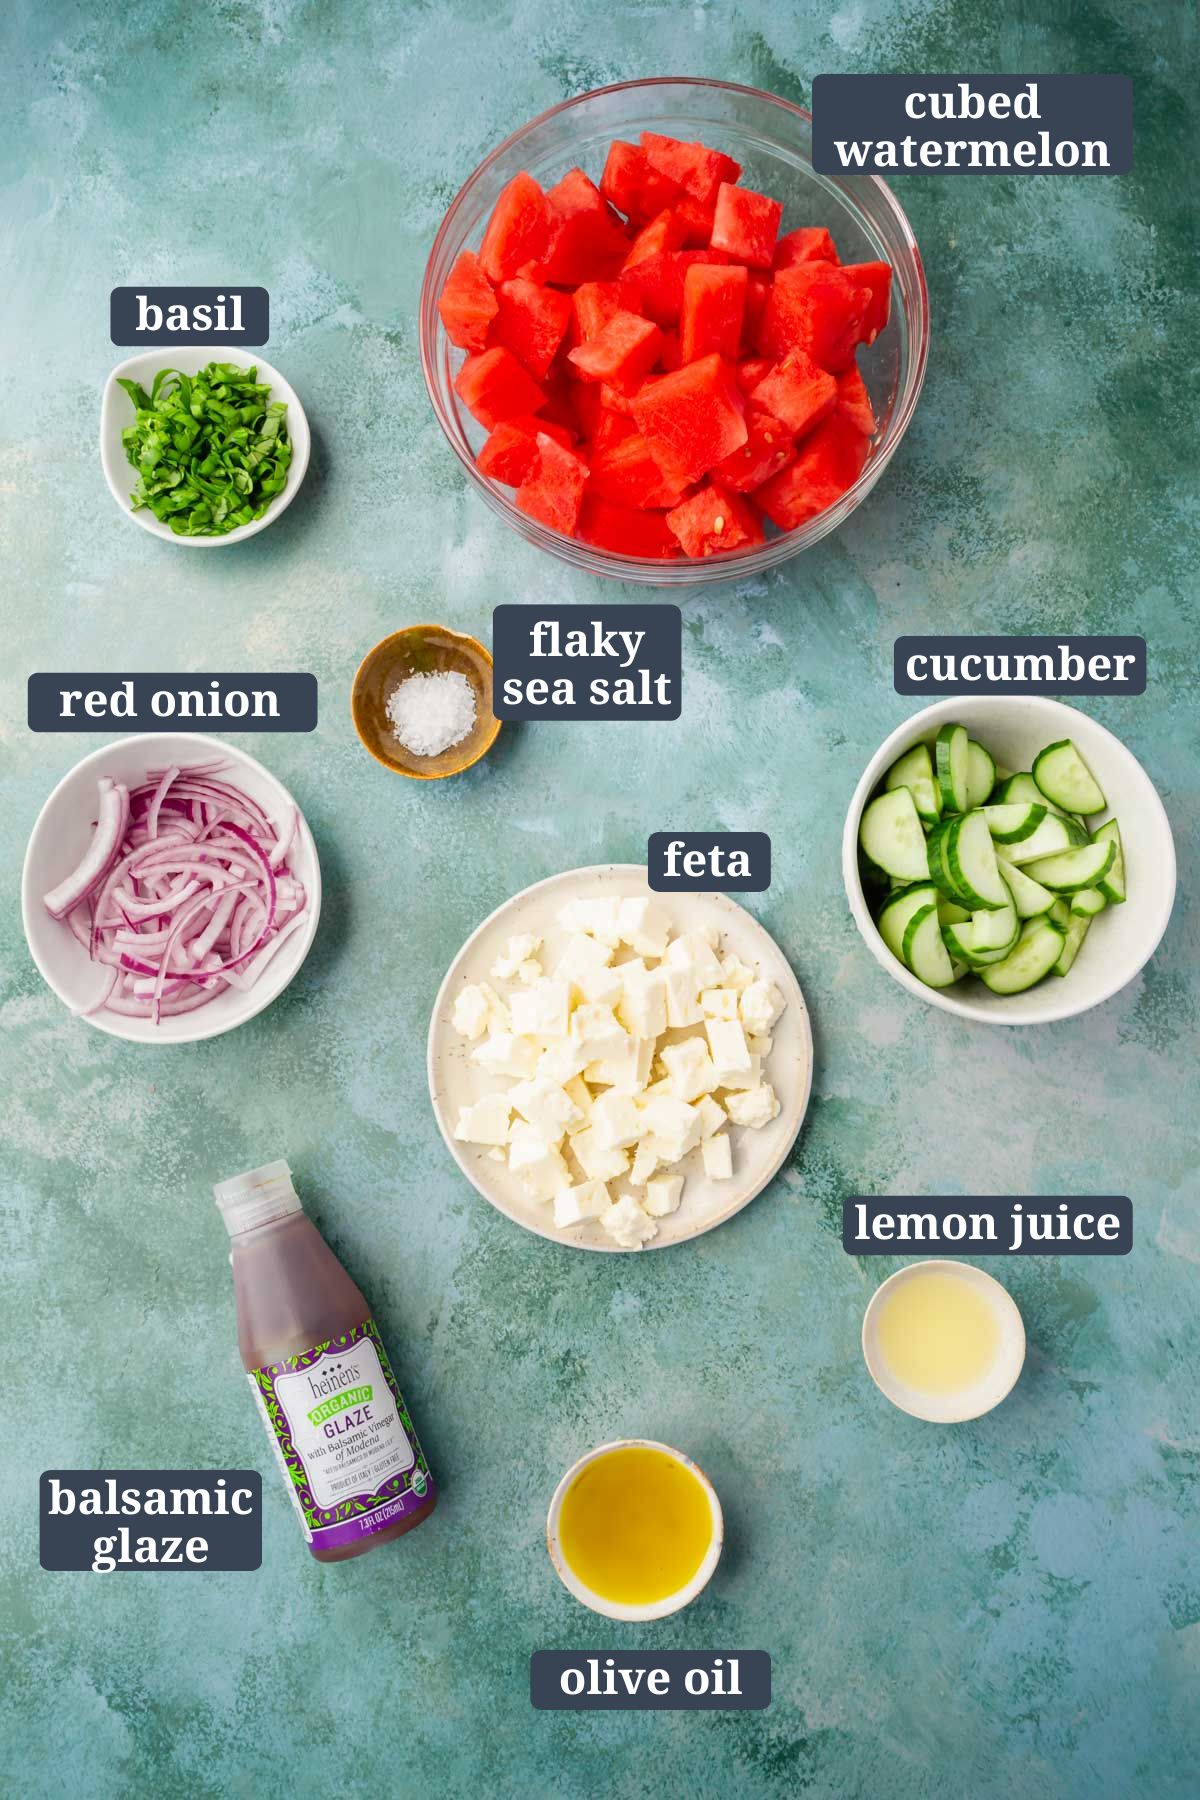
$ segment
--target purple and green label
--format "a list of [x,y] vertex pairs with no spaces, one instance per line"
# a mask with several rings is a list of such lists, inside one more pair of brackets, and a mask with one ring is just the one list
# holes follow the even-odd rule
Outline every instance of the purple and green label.
[[374,1320],[369,1320],[295,1357],[254,1370],[248,1377],[310,1546],[314,1549],[341,1547],[389,1526],[422,1505],[434,1489],[433,1481]]

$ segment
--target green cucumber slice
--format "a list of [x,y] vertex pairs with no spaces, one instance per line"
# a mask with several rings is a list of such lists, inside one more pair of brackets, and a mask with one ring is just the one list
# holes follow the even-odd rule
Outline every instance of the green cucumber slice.
[[917,781],[934,782],[935,778],[932,757],[927,743],[920,742],[904,753],[889,767],[884,779],[885,792],[901,787],[912,788]]
[[869,803],[863,812],[859,834],[860,845],[867,858],[885,873],[911,882],[923,879],[928,874],[925,837],[912,795],[908,788],[898,788],[878,796]]
[[935,781],[918,780],[913,782],[910,789],[922,824],[927,828],[937,824],[941,817],[941,806],[940,791]]
[[903,939],[908,925],[916,913],[937,902],[939,892],[931,882],[913,884],[894,891],[885,902],[877,918],[877,927],[886,944],[896,958],[903,961]]
[[1005,856],[998,852],[997,859],[1000,874],[1010,889],[1018,917],[1022,920],[1037,916],[1047,911],[1053,900],[1051,892],[1030,878],[1007,860]]
[[1107,804],[1104,794],[1072,740],[1065,739],[1048,746],[1035,758],[1032,771],[1035,782],[1043,794],[1058,806],[1069,812],[1086,815],[1104,810]]
[[972,944],[977,953],[997,951],[1002,956],[1014,948],[1019,936],[1021,923],[1010,890],[1001,876],[1001,886],[1005,889],[1006,901],[1003,906],[974,913],[972,923]]
[[1041,822],[1047,815],[1047,809],[1044,803],[1028,801],[985,806],[981,808],[993,840],[1007,844],[1019,842],[1031,836]]
[[1009,904],[1012,898],[999,873],[991,836],[982,811],[978,809],[964,815],[953,822],[945,841],[945,857],[953,885],[961,899],[973,909],[995,909]]
[[931,905],[916,914],[906,930],[904,944],[905,961],[912,972],[921,981],[935,989],[951,985],[956,978],[950,956],[943,941],[936,905]]
[[1078,916],[1093,917],[1105,909],[1109,903],[1105,894],[1098,888],[1086,888],[1072,894],[1070,906],[1071,913]]
[[939,729],[934,748],[934,762],[944,810],[959,813],[968,811],[969,739],[965,727],[957,724],[948,724]]
[[996,781],[996,766],[989,752],[975,740],[968,738],[967,787],[967,808],[981,807],[991,794]]
[[1117,854],[1117,844],[1110,838],[1043,858],[1029,865],[1030,877],[1055,893],[1072,893],[1084,888],[1100,887]]
[[1055,965],[1061,954],[1066,935],[1062,928],[1046,916],[1042,915],[1025,922],[1015,949],[1003,960],[981,971],[981,979],[990,990],[1000,995],[1009,995],[1026,991],[1046,976]]
[[953,816],[940,822],[930,833],[926,845],[928,876],[951,901],[961,904],[966,897],[960,893],[953,880],[946,853],[949,834],[957,822],[957,818]]
[[1124,902],[1127,893],[1123,847],[1118,821],[1114,818],[1107,821],[1092,834],[1092,842],[1112,841],[1116,847],[1116,853],[1106,873],[1096,884],[1103,897],[1111,904],[1120,904]]
[[1004,847],[1006,860],[1021,866],[1047,856],[1068,850],[1076,845],[1069,823],[1058,814],[1048,812],[1029,837]]
[[1075,816],[1052,802],[1042,793],[1030,771],[1015,774],[1000,782],[991,798],[992,804],[1006,804],[1023,800],[1046,805],[1048,811],[1062,818],[1072,831],[1082,831],[1083,827]]
[[1058,959],[1054,965],[1054,973],[1061,977],[1067,975],[1071,968],[1090,927],[1091,917],[1077,914],[1072,911],[1066,929],[1065,941]]
[[938,896],[938,906],[939,920],[943,926],[950,924],[959,924],[968,922],[972,916],[969,910],[943,896]]

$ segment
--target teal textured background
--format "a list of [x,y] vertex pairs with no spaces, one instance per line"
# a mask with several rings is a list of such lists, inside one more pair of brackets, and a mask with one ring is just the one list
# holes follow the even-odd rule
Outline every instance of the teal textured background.
[[[241,0],[75,7],[18,0],[6,16],[0,509],[3,598],[0,1204],[6,1407],[0,1556],[1,1786],[24,1795],[522,1794],[871,1795],[1180,1800],[1195,1793],[1200,1642],[1197,1542],[1197,804],[1195,516],[1194,25],[1185,6],[746,0],[718,5]],[[423,395],[413,324],[424,257],[446,204],[487,148],[531,114],[590,85],[656,72],[722,75],[806,101],[814,73],[833,70],[1127,71],[1135,78],[1135,169],[1127,179],[910,177],[895,183],[922,245],[933,301],[933,359],[917,419],[878,490],[843,531],[768,580],[684,596],[684,718],[678,725],[510,727],[487,763],[451,784],[404,783],[365,757],[348,720],[348,684],[361,653],[391,628],[429,617],[487,636],[498,600],[595,599],[601,589],[521,544],[469,494]],[[734,1222],[686,1249],[621,1259],[577,1256],[517,1231],[460,1181],[425,1098],[424,1029],[442,971],[470,928],[507,895],[566,866],[637,857],[662,826],[769,830],[775,882],[751,903],[793,960],[813,1012],[819,1057],[809,1122],[783,1176]],[[912,706],[891,691],[891,644],[899,631],[1139,630],[1151,645],[1148,695],[1089,707],[1142,757],[1176,825],[1181,894],[1159,955],[1119,998],[1075,1023],[1015,1033],[965,1025],[910,1000],[869,957],[845,910],[837,863],[844,806],[867,755]],[[23,843],[49,787],[95,741],[27,733],[23,686],[30,670],[304,667],[320,677],[323,718],[313,738],[249,739],[305,806],[323,857],[327,910],[304,975],[270,1011],[228,1039],[167,1052],[120,1045],[66,1016],[28,961],[15,896]],[[338,1569],[309,1562],[241,1378],[214,1180],[278,1155],[375,1306],[444,1497],[435,1519],[402,1544]],[[159,545],[118,515],[94,447],[114,284],[234,281],[269,287],[274,359],[304,397],[316,443],[306,490],[285,518],[251,543],[210,556]],[[893,1412],[868,1383],[857,1344],[862,1307],[890,1261],[860,1266],[839,1248],[844,1193],[1130,1193],[1137,1241],[1130,1259],[1001,1262],[1030,1334],[1026,1374],[1005,1407],[979,1424],[939,1431]],[[660,1627],[614,1628],[576,1608],[548,1567],[542,1518],[557,1475],[587,1445],[628,1432],[677,1442],[708,1468],[727,1504],[729,1550],[703,1602]],[[43,1466],[260,1466],[267,1474],[264,1567],[255,1575],[50,1576],[37,1569],[36,1480]],[[763,1647],[774,1657],[775,1702],[764,1715],[533,1715],[526,1692],[533,1647]]]

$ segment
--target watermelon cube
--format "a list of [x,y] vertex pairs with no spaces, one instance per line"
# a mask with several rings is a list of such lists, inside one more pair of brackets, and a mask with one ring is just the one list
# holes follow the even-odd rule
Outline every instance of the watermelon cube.
[[782,422],[796,438],[803,436],[832,412],[837,400],[838,387],[835,377],[818,367],[804,350],[792,349],[776,364],[751,392],[750,402]]
[[667,513],[666,521],[688,557],[697,558],[763,542],[763,531],[756,515],[745,500],[713,483],[707,483],[702,489]]
[[576,525],[588,476],[588,463],[574,451],[561,445],[546,433],[539,433],[536,440],[537,461],[517,490],[514,504],[526,515],[566,535],[572,534]]
[[540,379],[548,373],[571,317],[572,307],[570,296],[519,277],[502,283],[498,291],[499,309],[491,330],[490,342],[508,347],[529,372]]
[[610,146],[600,184],[600,191],[606,200],[633,223],[644,224],[672,206],[680,197],[682,191],[676,181],[653,167],[642,148],[617,138]]
[[624,260],[623,270],[627,271],[661,253],[679,248],[683,244],[686,233],[682,223],[674,212],[668,209],[661,212],[638,232]]
[[546,401],[546,393],[510,351],[505,346],[496,346],[467,357],[455,379],[456,391],[477,421],[488,430],[518,414],[537,412]]
[[640,133],[640,144],[652,166],[673,180],[705,208],[714,206],[721,182],[736,183],[741,173],[740,166],[726,155],[709,149],[698,142],[685,142],[650,132]]
[[672,371],[679,368],[683,361],[679,333],[667,328],[661,331],[662,345],[658,366],[662,371]]
[[849,365],[862,334],[863,324],[872,296],[870,290],[851,279],[842,269],[817,260],[777,272],[759,324],[756,343],[760,353],[778,360],[794,347],[804,350],[819,366],[836,374]]
[[870,345],[887,324],[890,310],[890,296],[892,276],[891,266],[881,260],[844,266],[845,274],[870,291],[871,297],[863,323],[863,342]]
[[626,305],[635,306],[662,327],[674,327],[680,325],[683,303],[684,283],[688,269],[698,265],[718,265],[726,263],[723,253],[700,249],[670,251],[648,257],[627,272],[626,278],[633,295]]
[[680,328],[680,359],[685,364],[715,352],[731,361],[736,357],[740,343],[748,277],[744,267],[694,264],[685,271]]
[[577,287],[571,297],[577,342],[585,343],[596,337],[612,317],[624,308],[623,289],[617,281],[585,282]]
[[780,201],[724,181],[718,189],[710,242],[713,248],[722,250],[750,267],[771,270],[782,209]]
[[836,265],[839,260],[834,240],[825,227],[806,227],[789,232],[779,239],[776,247],[773,265],[776,271],[814,260],[825,261]]
[[538,455],[535,432],[528,430],[522,423],[507,421],[495,427],[476,456],[476,465],[485,476],[516,488],[525,480],[532,470]]
[[634,417],[664,475],[681,484],[691,483],[745,443],[747,435],[743,399],[730,368],[716,353],[646,383],[631,403]]
[[611,447],[636,433],[637,428],[631,416],[607,407],[603,404],[600,392],[592,384],[580,383],[579,388],[580,393],[594,396],[596,401],[596,414],[590,434],[590,444],[593,463]]
[[611,384],[630,393],[639,386],[658,358],[661,348],[661,335],[657,326],[637,314],[623,310],[617,312],[594,338],[569,352],[568,360],[586,380]]
[[710,243],[715,211],[715,202],[704,204],[691,195],[684,193],[673,208],[682,234],[682,241],[685,247],[707,247]]
[[636,509],[666,508],[675,505],[680,499],[686,485],[670,481],[663,474],[644,437],[636,431],[604,449],[595,449],[591,461],[589,492],[616,504]]
[[629,246],[624,230],[593,183],[581,169],[573,168],[544,196],[549,210],[549,244],[536,269],[529,271],[543,282],[571,285],[586,281],[608,279],[618,272]]
[[645,558],[665,558],[679,555],[679,544],[663,513],[636,510],[615,504],[589,492],[585,496],[577,524],[577,537],[595,546],[626,556]]
[[470,351],[482,351],[486,346],[488,329],[498,310],[497,297],[477,255],[468,249],[458,256],[444,286],[438,302],[438,310],[448,337],[456,347]]
[[743,360],[737,366],[735,374],[738,385],[743,394],[748,396],[774,365],[769,358],[752,357]]
[[796,461],[754,491],[754,500],[780,529],[792,530],[826,510],[854,483],[866,460],[870,441],[841,412],[836,412],[802,444]]
[[748,277],[743,323],[742,345],[743,353],[749,353],[755,346],[758,328],[771,287],[771,279],[765,275],[751,273]]
[[868,437],[872,437],[876,431],[877,425],[869,395],[858,367],[852,365],[845,373],[837,377],[838,396],[837,409],[854,423],[856,427]]
[[486,229],[478,257],[488,276],[496,283],[515,277],[524,265],[539,258],[546,250],[550,231],[550,212],[545,194],[534,178],[524,171],[519,171],[500,194]]
[[751,493],[795,460],[797,452],[793,436],[781,422],[751,405],[746,412],[747,439],[745,444],[714,466],[712,474],[725,487],[740,493]]

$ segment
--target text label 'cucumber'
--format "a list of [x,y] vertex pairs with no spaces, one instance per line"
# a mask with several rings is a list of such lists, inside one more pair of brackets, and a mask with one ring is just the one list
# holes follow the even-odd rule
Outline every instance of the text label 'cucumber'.
[[261,1474],[247,1470],[59,1470],[44,1471],[39,1482],[40,1564],[44,1570],[110,1573],[119,1570],[249,1571],[260,1568],[262,1528]]
[[318,719],[318,689],[315,674],[294,672],[278,674],[137,674],[129,676],[91,673],[34,673],[27,680],[27,719],[33,732],[109,732],[115,723],[131,733],[155,731],[178,723],[189,729],[215,722],[235,725],[239,732],[312,732]]
[[1147,650],[1145,638],[1135,636],[901,636],[894,641],[894,686],[898,694],[917,695],[933,692],[948,695],[1004,694],[1025,695],[1144,694],[1147,683]]
[[647,880],[651,890],[663,892],[687,891],[763,892],[771,885],[771,840],[764,832],[716,833],[663,831],[650,834],[647,847]]
[[929,1249],[957,1252],[969,1250],[972,1256],[1027,1255],[1128,1255],[1132,1248],[1132,1207],[1129,1197],[887,1197],[883,1198],[853,1197],[843,1200],[842,1243],[848,1253],[865,1256],[925,1253]]
[[530,1703],[539,1710],[763,1710],[771,1704],[771,1658],[765,1651],[700,1651],[647,1649],[640,1651],[533,1651],[530,1664]]
[[499,719],[544,720],[675,720],[681,711],[681,612],[670,604],[524,606],[505,603],[493,611],[493,711]]
[[269,341],[269,293],[264,287],[117,287],[110,295],[110,334],[113,344],[121,346],[262,346]]
[[1125,174],[1132,166],[1133,119],[1131,78],[1124,75],[1015,75],[825,74],[813,78],[813,167],[819,174],[889,174],[901,169],[930,173]]

